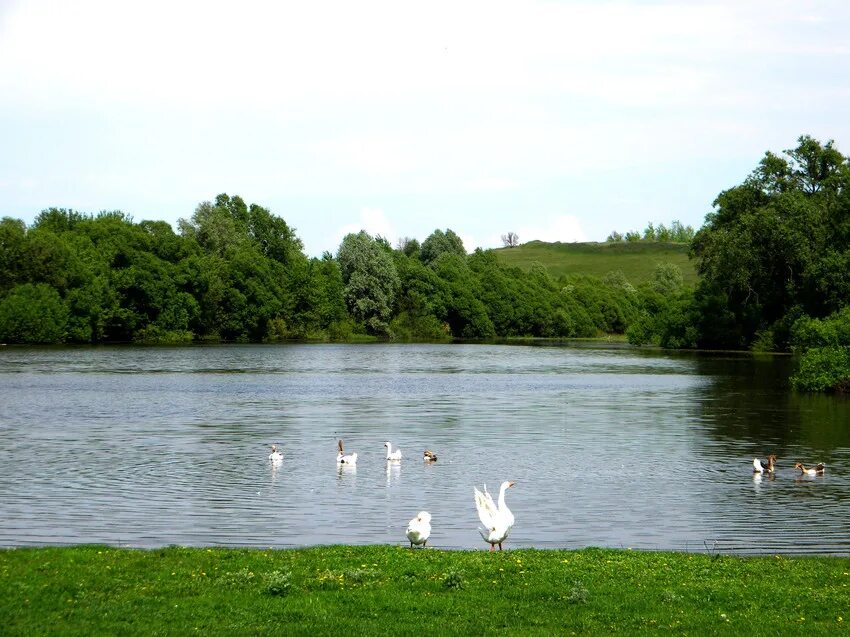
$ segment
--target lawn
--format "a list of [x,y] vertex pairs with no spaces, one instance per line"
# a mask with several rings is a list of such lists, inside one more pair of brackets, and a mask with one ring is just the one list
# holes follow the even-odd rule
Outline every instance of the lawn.
[[850,557],[741,557],[700,554],[598,549],[575,550],[450,551],[389,546],[336,546],[281,550],[170,547],[151,550],[81,546],[77,547],[0,550],[0,633],[7,635],[67,634],[74,635],[231,634],[388,635],[414,631],[430,634],[596,634],[656,632],[690,634],[806,635],[843,633],[850,604]]

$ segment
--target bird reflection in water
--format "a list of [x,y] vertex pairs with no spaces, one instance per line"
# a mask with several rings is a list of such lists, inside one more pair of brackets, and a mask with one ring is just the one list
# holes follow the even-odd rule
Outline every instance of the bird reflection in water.
[[386,461],[386,470],[387,486],[391,486],[393,483],[397,483],[400,477],[401,463],[397,461]]
[[357,464],[337,463],[337,471],[338,479],[342,480],[345,476],[356,476],[357,470]]

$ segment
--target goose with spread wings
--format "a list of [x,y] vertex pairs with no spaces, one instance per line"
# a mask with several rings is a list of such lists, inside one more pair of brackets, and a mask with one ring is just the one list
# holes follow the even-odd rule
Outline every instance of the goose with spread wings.
[[337,463],[342,464],[355,465],[357,461],[357,453],[344,454],[343,441],[340,439],[338,442],[338,446]]
[[514,486],[515,482],[505,481],[500,484],[498,503],[494,502],[485,485],[483,494],[475,486],[474,490],[476,507],[479,518],[484,526],[484,529],[479,528],[479,532],[484,540],[490,544],[490,550],[494,552],[496,544],[502,551],[502,543],[507,539],[515,520],[514,516],[507,506],[505,500],[505,494],[507,489]]

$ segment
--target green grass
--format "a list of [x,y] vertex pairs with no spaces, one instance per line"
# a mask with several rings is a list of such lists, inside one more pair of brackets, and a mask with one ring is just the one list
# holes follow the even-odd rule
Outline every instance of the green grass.
[[510,550],[505,552],[421,550],[389,546],[348,547],[340,546],[287,550],[176,548],[145,550],[84,546],[83,547],[0,550],[0,633],[7,635],[67,634],[72,635],[270,634],[339,635],[403,634],[412,631],[434,634],[595,634],[656,632],[688,634],[809,635],[843,632],[850,618],[850,558],[727,557],[693,554],[591,549],[576,551]]
[[651,279],[657,263],[672,263],[680,267],[685,284],[692,286],[698,281],[694,265],[688,258],[688,245],[679,243],[637,242],[603,243],[549,243],[538,241],[531,241],[514,248],[503,248],[495,251],[499,259],[506,264],[528,270],[535,261],[545,266],[553,277],[571,274],[583,274],[601,277],[611,271],[621,270],[632,284],[636,285]]

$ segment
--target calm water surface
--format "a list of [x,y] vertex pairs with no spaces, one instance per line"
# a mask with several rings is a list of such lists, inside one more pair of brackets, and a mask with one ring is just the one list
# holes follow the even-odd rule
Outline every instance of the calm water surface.
[[[433,513],[432,545],[456,548],[486,548],[477,531],[472,485],[487,484],[494,492],[503,479],[515,480],[507,499],[517,521],[507,546],[571,548],[597,546],[755,553],[850,553],[850,401],[835,397],[794,395],[787,390],[790,358],[648,352],[620,346],[394,345],[296,345],[163,348],[0,348],[0,546],[95,543],[149,547],[172,544],[282,547],[334,543],[405,543],[404,526],[421,509]],[[774,452],[780,465],[775,480],[752,478],[751,460]],[[360,456],[356,470],[340,470],[335,461],[337,438]],[[825,476],[802,479],[792,469],[795,461],[827,463]],[[400,465],[386,466],[383,445],[388,439],[406,455]],[[285,460],[278,468],[266,460],[273,442],[283,449]],[[426,447],[440,454],[436,465],[424,465],[420,455]]]

